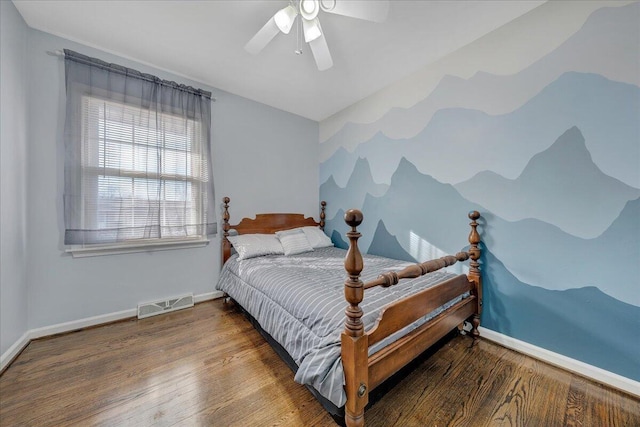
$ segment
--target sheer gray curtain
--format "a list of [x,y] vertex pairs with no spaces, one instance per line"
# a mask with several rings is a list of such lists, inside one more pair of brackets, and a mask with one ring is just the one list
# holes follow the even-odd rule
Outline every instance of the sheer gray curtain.
[[216,225],[211,154],[211,93],[165,80],[151,75],[65,50],[66,93],[64,214],[65,224],[65,244],[104,244],[153,239],[175,239],[194,238],[216,233]]

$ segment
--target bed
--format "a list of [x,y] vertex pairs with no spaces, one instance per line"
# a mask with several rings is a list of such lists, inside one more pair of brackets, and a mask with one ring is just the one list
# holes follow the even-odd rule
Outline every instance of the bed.
[[[346,234],[350,244],[347,251],[326,245],[285,255],[277,253],[258,256],[246,256],[245,247],[231,231],[246,240],[258,237],[270,239],[273,233],[280,233],[281,243],[294,234],[298,240],[301,230],[324,229],[326,202],[321,202],[320,222],[300,214],[281,213],[259,214],[253,219],[245,218],[235,225],[230,224],[229,197],[224,197],[222,252],[223,267],[217,287],[244,310],[254,324],[295,372],[295,380],[307,386],[333,415],[344,414],[344,422],[348,427],[364,425],[364,412],[371,392],[434,344],[469,319],[472,326],[471,335],[475,342],[479,336],[478,328],[482,306],[482,284],[479,262],[480,255],[477,211],[470,212],[469,250],[417,264],[361,254],[357,244],[360,234],[357,229],[363,219],[363,213],[353,209],[345,212],[345,221],[350,229]],[[456,274],[445,271],[447,267],[470,259],[468,274]],[[232,240],[240,250],[239,254],[232,254]]]

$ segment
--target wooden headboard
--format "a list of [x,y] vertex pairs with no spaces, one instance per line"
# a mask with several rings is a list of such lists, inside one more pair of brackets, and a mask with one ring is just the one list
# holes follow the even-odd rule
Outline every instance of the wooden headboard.
[[223,265],[231,255],[231,244],[228,238],[230,229],[236,230],[238,234],[270,234],[278,231],[296,228],[306,226],[318,226],[323,229],[325,224],[325,215],[326,201],[321,201],[320,222],[316,222],[313,218],[309,217],[305,218],[303,214],[287,213],[273,213],[257,214],[255,219],[247,218],[243,218],[239,223],[234,225],[230,224],[229,204],[230,198],[224,196],[223,201],[224,205],[223,222],[222,257]]

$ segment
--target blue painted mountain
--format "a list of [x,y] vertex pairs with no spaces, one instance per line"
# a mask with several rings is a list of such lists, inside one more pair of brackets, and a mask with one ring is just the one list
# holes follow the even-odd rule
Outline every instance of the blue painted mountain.
[[386,228],[383,221],[381,219],[378,223],[371,245],[369,246],[368,253],[383,256],[389,258],[412,262],[416,262],[418,261],[402,248],[395,236],[391,235]]
[[[368,251],[373,242],[379,220],[383,218],[386,223],[398,224],[403,240],[398,243],[407,251],[411,246],[411,240],[419,241],[418,246],[427,240],[437,248],[445,253],[456,253],[467,244],[468,229],[460,225],[468,222],[466,212],[473,209],[480,210],[480,206],[472,204],[461,198],[455,189],[451,185],[439,183],[432,178],[422,174],[406,159],[402,159],[391,185],[383,197],[377,197],[367,194],[362,205],[351,205],[341,206],[335,216],[326,221],[325,229],[329,233],[336,229],[342,236],[348,230],[343,220],[344,209],[355,208],[363,210],[365,219],[358,229],[362,235],[359,241],[360,248],[364,251]],[[438,209],[439,202],[444,196],[445,199],[451,194],[456,194],[464,207],[449,212],[459,212],[447,225],[455,223],[454,228],[438,228],[439,234],[437,241],[422,238],[426,235],[418,230],[426,222],[421,218],[430,211],[423,208],[421,212],[413,208],[414,202],[431,206],[432,211]],[[330,187],[326,187],[325,192],[321,194],[324,199],[335,205]],[[450,229],[459,231],[459,238],[452,243]],[[340,191],[348,192],[352,191],[363,192],[348,185]],[[426,258],[424,253],[418,253],[414,256],[409,252],[413,258]],[[444,189],[444,191],[424,192],[423,189]],[[412,191],[416,191],[410,198],[406,195]],[[420,180],[426,180],[430,183],[426,184]],[[380,215],[382,211],[386,216]],[[413,203],[412,198],[416,199]]]
[[[581,29],[556,49],[519,73],[504,75],[493,75],[480,71],[468,80],[446,75],[434,90],[423,100],[408,109],[400,108],[392,109],[382,118],[369,124],[349,124],[321,146],[321,161],[326,161],[338,147],[345,147],[352,152],[358,144],[381,138],[391,141],[415,140],[434,118],[434,114],[443,110],[469,110],[483,112],[490,116],[499,116],[518,109],[546,87],[567,72],[590,73],[600,75],[609,81],[622,83],[637,91],[640,84],[640,27],[636,24],[640,10],[640,4],[635,3],[623,7],[603,8],[594,12]],[[624,126],[633,126],[635,138],[622,140],[617,136],[620,132],[615,126],[586,118],[583,122],[571,120],[561,126],[564,130],[576,124],[585,134],[595,162],[603,172],[640,189],[640,173],[638,169],[638,123],[636,119],[639,101],[639,97],[629,92],[633,114],[629,111],[625,102],[618,104],[613,93],[613,102],[607,102],[609,114],[619,114],[628,119],[619,121]],[[597,102],[599,98],[587,93],[565,94],[561,91],[557,93],[576,109],[556,108],[550,103],[549,117],[584,115],[583,101]],[[486,165],[464,177],[450,179],[431,169],[425,169],[418,163],[419,169],[427,171],[439,180],[453,183],[465,180],[483,170],[491,170],[509,178],[515,178],[522,169],[511,172]],[[387,170],[386,179],[377,172],[378,162],[371,162],[377,182],[387,182],[400,157],[396,157]],[[548,124],[537,115],[530,118],[533,128],[545,128]],[[462,151],[467,152],[467,148],[455,146],[461,150],[441,159],[447,165]],[[604,138],[592,138],[591,130],[602,127]],[[546,149],[532,138],[533,148],[532,154]],[[400,151],[399,155],[415,160],[408,153]],[[546,138],[560,133],[560,129],[554,129]],[[515,166],[523,167],[530,155]],[[521,141],[517,139],[503,139],[508,143]],[[491,134],[480,142],[491,142]],[[363,153],[355,153],[352,163]],[[339,186],[345,182],[335,176]],[[510,159],[499,157],[507,164]],[[611,149],[611,142],[616,144],[616,149]],[[585,123],[591,124],[590,128],[584,127]],[[521,132],[526,139],[527,132]],[[607,140],[606,135],[614,136]]]
[[369,163],[366,159],[358,159],[347,183],[348,190],[339,187],[331,177],[324,183],[320,187],[320,196],[321,200],[331,200],[326,209],[326,215],[330,217],[340,208],[347,209],[361,206],[367,193],[376,196],[381,196],[388,188],[388,184],[376,184],[372,178]]
[[320,167],[319,183],[326,183],[332,176],[336,183],[339,183],[339,186],[344,187],[353,172],[357,157],[354,157],[352,153],[348,153],[344,148],[340,147],[332,156],[332,161],[324,166],[326,167]]
[[439,182],[430,176],[420,173],[412,163],[403,158],[392,178],[390,187],[383,197],[367,196],[362,208],[366,222],[376,224],[381,218],[390,233],[396,236],[401,246],[407,250],[411,247],[411,236],[416,236],[429,242],[447,253],[455,253],[467,244],[467,237],[469,230],[466,226],[468,222],[467,213],[471,210],[486,211],[480,207],[462,198],[452,185]]
[[[396,238],[387,231],[382,220],[379,220],[372,242],[367,253],[410,262],[417,262],[417,260],[407,253],[398,242]],[[335,246],[344,249],[348,249],[348,243],[343,238],[348,226],[340,227],[337,223],[345,214],[341,211],[334,217],[325,229],[332,227],[331,237]],[[338,230],[342,228],[345,230],[342,234]]]
[[[325,221],[325,232],[330,235],[335,246],[346,249],[348,248],[348,243],[344,237],[349,228],[344,221],[345,210],[339,209],[335,216]],[[358,246],[363,253],[368,253],[376,233],[378,220],[369,214],[364,214],[364,218],[362,224],[357,228],[361,235],[358,242]],[[350,206],[346,209],[355,208],[360,209],[360,206]],[[396,258],[394,255],[389,257]]]
[[[446,253],[455,253],[466,245],[468,231],[466,213],[471,210],[479,210],[483,216],[483,239],[496,255],[514,275],[524,282],[559,290],[589,286],[597,286],[601,291],[622,301],[635,305],[640,305],[640,294],[637,290],[640,273],[640,249],[636,239],[640,232],[640,199],[628,202],[618,217],[607,231],[595,239],[583,239],[567,234],[557,227],[535,219],[510,222],[463,198],[452,185],[441,183],[429,176],[422,174],[407,159],[402,159],[388,190],[382,198],[367,195],[363,204],[364,222],[359,228],[363,235],[360,240],[360,246],[364,251],[369,248],[374,237],[378,221],[382,219],[388,231],[396,237],[399,243],[410,255],[414,256],[411,249],[416,240],[428,242]],[[343,234],[347,227],[337,223],[339,232]],[[331,222],[328,226],[333,231],[335,225]]]
[[[640,189],[640,170],[638,163],[640,156],[640,121],[640,87],[612,81],[598,75],[567,72],[518,109],[505,115],[491,116],[481,111],[455,108],[439,110],[425,129],[411,139],[393,140],[378,132],[370,141],[360,144],[351,155],[351,165],[361,156],[369,161],[375,182],[388,183],[402,156],[410,159],[418,168],[442,182],[455,183],[465,181],[480,172],[488,170],[510,179],[517,178],[534,155],[548,148],[554,140],[566,130],[576,125],[582,132],[594,161],[603,172]],[[333,170],[333,157],[320,165],[321,170]],[[342,151],[339,161],[343,168],[348,163]]]
[[335,216],[325,221],[325,226],[324,230],[327,235],[331,236],[332,241],[336,247],[344,249],[348,249],[348,244],[344,238],[345,234],[348,230],[348,227],[344,221],[344,216],[345,212],[343,209],[339,209]]
[[640,246],[637,239],[640,234],[640,198],[627,203],[617,219],[603,234],[594,239],[582,239],[569,235],[546,223],[530,219],[497,225],[492,232],[495,243],[492,249],[510,271],[520,279],[526,282],[557,290],[587,286],[596,286],[603,292],[626,303],[640,306],[639,278],[640,274]]
[[570,234],[587,239],[597,237],[605,231],[618,216],[628,201],[640,197],[640,191],[602,173],[593,162],[583,136],[577,127],[572,127],[556,140],[553,145],[546,150],[534,156],[517,179],[510,180],[490,171],[481,172],[469,180],[454,186],[460,194],[468,200],[480,203],[486,208],[498,215],[510,221],[533,218],[555,225]]
[[594,287],[586,287],[561,291],[553,291],[523,283],[513,276],[491,252],[483,248],[482,263],[483,274],[484,308],[481,324],[490,329],[638,381],[640,380],[640,340],[634,339],[640,327],[640,308],[614,299]]
[[348,244],[342,237],[338,231],[334,229],[332,233],[331,232],[331,237],[332,241],[336,247],[343,249],[348,249]]

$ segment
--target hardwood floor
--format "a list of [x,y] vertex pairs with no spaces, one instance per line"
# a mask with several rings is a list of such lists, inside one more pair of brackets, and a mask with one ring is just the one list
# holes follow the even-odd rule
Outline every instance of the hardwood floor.
[[[243,316],[234,307],[217,300],[197,305],[193,308],[147,319],[126,321],[32,342],[0,377],[0,426],[60,426],[64,425],[145,426],[334,426],[334,422],[305,388],[293,381],[293,374]],[[470,338],[459,336],[450,341],[402,380],[364,414],[368,426],[640,426],[640,401],[486,341],[470,348]]]

